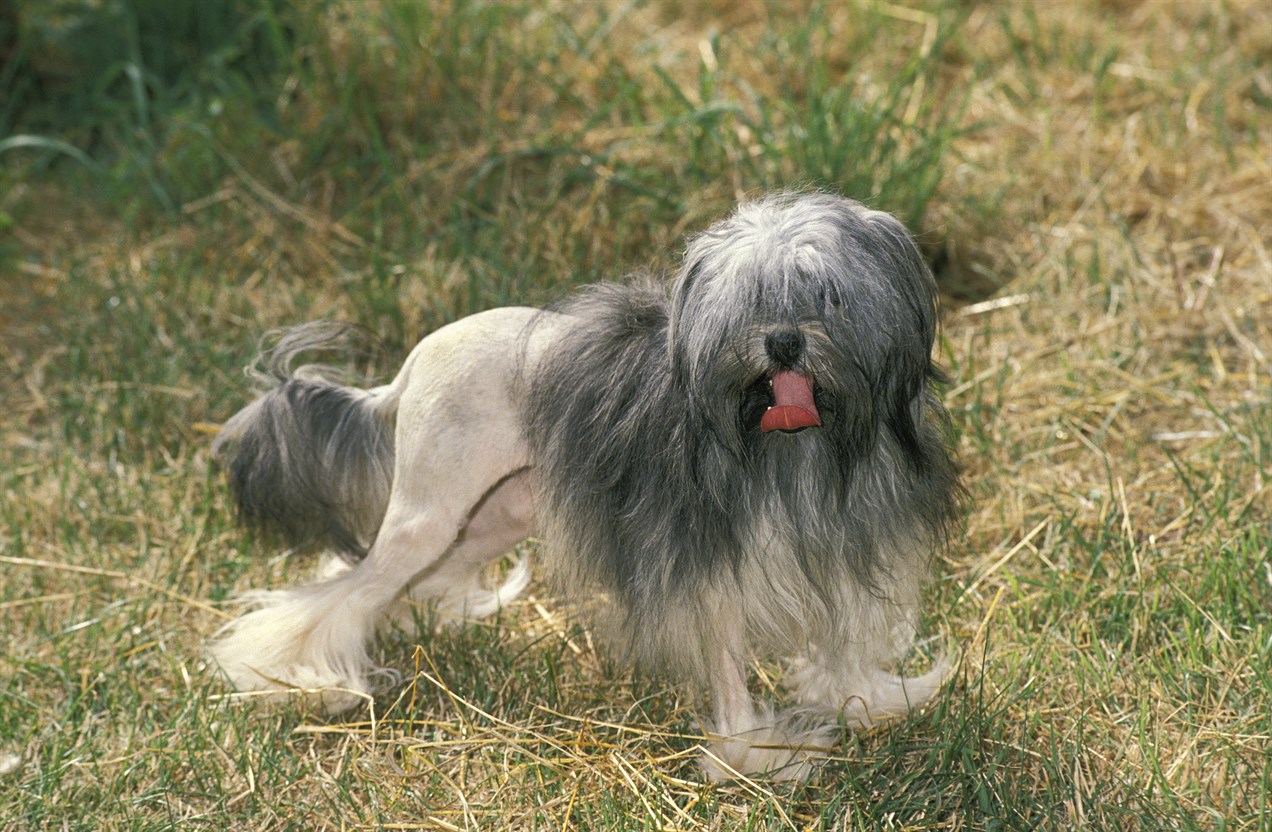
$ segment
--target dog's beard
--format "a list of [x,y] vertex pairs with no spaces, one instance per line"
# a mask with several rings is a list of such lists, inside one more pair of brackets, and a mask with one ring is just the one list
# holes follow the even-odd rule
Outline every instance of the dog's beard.
[[[634,658],[655,662],[688,651],[681,668],[701,669],[693,631],[710,623],[669,624],[701,609],[701,597],[734,598],[739,587],[770,587],[797,569],[801,588],[799,603],[784,599],[778,607],[801,606],[768,631],[811,626],[810,617],[832,618],[846,582],[868,592],[889,582],[893,556],[945,521],[939,493],[948,489],[948,472],[929,485],[895,437],[881,427],[869,376],[847,359],[830,337],[809,331],[807,353],[794,371],[810,375],[820,425],[793,432],[760,430],[764,413],[775,404],[769,384],[781,367],[748,344],[762,328],[749,318],[735,350],[723,349],[702,375],[686,377],[676,370],[667,346],[667,295],[659,288],[607,286],[588,292],[563,310],[577,321],[554,355],[538,372],[528,400],[528,431],[537,468],[540,520],[558,589],[567,594],[600,592],[614,601],[613,627]],[[942,518],[929,523],[922,514],[933,509]],[[776,606],[754,596],[745,603]],[[757,569],[769,578],[746,580]],[[915,494],[934,495],[909,504]],[[740,603],[731,615],[746,615]]]
[[[913,490],[914,473],[902,443],[890,428],[878,404],[880,383],[853,354],[837,324],[812,305],[796,316],[779,309],[766,320],[753,314],[739,320],[736,339],[721,338],[722,348],[707,360],[696,362],[700,375],[688,379],[690,417],[696,417],[695,481],[710,495],[724,522],[739,530],[737,539],[701,567],[707,574],[689,576],[703,581],[722,562],[737,572],[744,558],[775,549],[789,554],[815,591],[848,579],[868,587],[877,585],[880,570],[888,570],[888,554],[912,533],[913,518],[900,506],[880,511],[902,493]],[[789,430],[766,426],[766,418],[783,405],[774,390],[782,374],[804,378],[816,423]],[[778,358],[767,346],[775,334],[797,336],[802,345],[797,355]]]

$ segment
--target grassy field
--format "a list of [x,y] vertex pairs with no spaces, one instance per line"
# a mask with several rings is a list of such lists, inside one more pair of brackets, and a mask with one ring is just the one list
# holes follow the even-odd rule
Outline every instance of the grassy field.
[[[1264,3],[1249,2],[843,3],[719,0],[699,4],[355,0],[191,3],[18,3],[19,39],[0,38],[0,203],[0,829],[28,830],[590,829],[767,830],[1272,829],[1272,78],[1272,29]],[[364,323],[385,342],[362,368],[382,378],[433,327],[483,307],[555,299],[576,283],[674,266],[682,239],[751,193],[807,185],[831,188],[899,213],[923,239],[946,295],[940,356],[954,378],[946,394],[974,501],[958,544],[936,566],[926,627],[963,650],[946,695],[915,717],[844,739],[835,756],[807,786],[703,785],[695,767],[697,695],[607,666],[578,625],[536,585],[498,619],[419,638],[387,632],[377,654],[405,676],[367,708],[334,720],[289,705],[259,710],[229,695],[202,657],[202,645],[235,611],[235,592],[303,579],[315,561],[236,530],[209,436],[251,394],[242,370],[266,328],[327,316]],[[756,691],[781,690],[778,668],[755,668]]]

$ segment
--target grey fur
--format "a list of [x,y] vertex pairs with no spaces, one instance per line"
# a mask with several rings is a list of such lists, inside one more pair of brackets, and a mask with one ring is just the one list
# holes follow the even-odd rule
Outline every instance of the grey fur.
[[226,422],[213,444],[213,454],[228,470],[231,489],[243,524],[280,535],[290,546],[323,545],[352,561],[364,556],[380,526],[388,500],[394,453],[393,424],[397,401],[339,383],[340,371],[321,365],[291,366],[302,353],[340,348],[348,342],[353,328],[330,322],[315,322],[268,334],[262,343],[276,337],[275,345],[262,351],[252,375],[265,389],[258,398]]
[[[715,625],[692,614],[690,632],[665,625],[690,609],[710,618],[706,596],[728,598],[729,614],[748,619],[751,639],[783,651],[802,649],[801,640],[852,636],[838,632],[844,584],[878,595],[923,567],[957,520],[961,487],[946,445],[947,415],[931,388],[941,377],[930,358],[936,327],[935,282],[904,228],[894,218],[833,195],[807,194],[772,197],[742,206],[734,216],[692,239],[671,291],[650,281],[591,287],[556,310],[577,319],[540,371],[528,397],[526,425],[540,489],[539,510],[559,587],[599,591],[614,601],[615,628],[635,658],[692,672],[708,667]],[[824,425],[794,434],[761,434],[757,424],[766,404],[764,384],[780,368],[812,373]],[[794,600],[759,597],[745,576],[794,569],[803,577]],[[798,332],[785,341],[802,347],[772,355],[765,344],[771,334]],[[784,614],[798,620],[774,625]]]

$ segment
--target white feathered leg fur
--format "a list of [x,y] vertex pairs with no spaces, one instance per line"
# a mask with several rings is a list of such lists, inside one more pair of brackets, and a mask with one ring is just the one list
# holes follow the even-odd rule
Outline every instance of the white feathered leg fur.
[[[412,539],[422,542],[429,536],[411,523],[401,530],[387,530],[366,561],[319,582],[294,589],[254,592],[243,598],[253,609],[227,627],[211,649],[212,656],[241,691],[302,691],[330,713],[346,709],[370,695],[373,675],[397,675],[374,664],[366,651],[377,627],[412,577],[417,559],[385,556],[371,560],[379,551],[411,549]],[[410,586],[410,595],[419,602],[434,603],[444,619],[482,618],[495,613],[520,593],[531,579],[528,561],[523,558],[495,590],[480,586],[482,568],[528,535],[529,495],[524,474],[518,474],[494,488],[464,527],[463,536]]]
[[723,640],[726,644],[719,649],[712,679],[715,720],[713,724],[703,726],[710,739],[701,763],[702,770],[712,781],[723,782],[750,774],[759,774],[772,779],[799,781],[808,778],[815,761],[825,754],[832,745],[836,726],[823,720],[803,723],[794,714],[778,715],[769,706],[757,707],[747,688],[745,659],[738,649],[741,645],[739,633],[728,633]]
[[[925,704],[940,688],[951,664],[939,658],[928,672],[908,678],[891,671],[912,650],[919,588],[917,570],[901,568],[882,596],[861,590],[845,589],[837,601],[842,614],[835,619],[840,628],[818,633],[802,654],[789,661],[783,683],[799,706],[782,712],[754,702],[746,686],[745,639],[740,626],[730,631],[713,633],[718,645],[711,674],[716,722],[705,727],[712,738],[701,765],[712,780],[725,781],[742,774],[761,773],[771,779],[804,780],[832,747],[840,726],[862,731]],[[751,618],[752,629],[773,631],[777,624]],[[779,580],[769,572],[766,580]]]

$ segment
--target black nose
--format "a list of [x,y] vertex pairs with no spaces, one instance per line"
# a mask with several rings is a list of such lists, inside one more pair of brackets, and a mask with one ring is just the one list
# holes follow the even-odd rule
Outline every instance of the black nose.
[[765,349],[771,359],[784,368],[792,368],[797,364],[804,350],[804,337],[797,329],[772,331],[765,336]]

